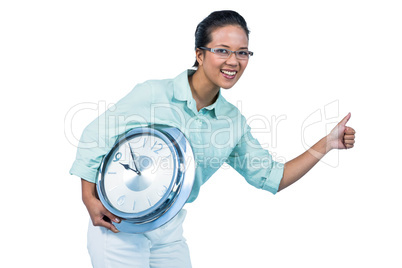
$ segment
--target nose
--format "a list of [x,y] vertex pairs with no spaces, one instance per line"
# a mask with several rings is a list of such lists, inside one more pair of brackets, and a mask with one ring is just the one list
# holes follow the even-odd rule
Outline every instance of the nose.
[[231,55],[226,59],[226,63],[229,65],[233,66],[237,66],[238,65],[238,61],[235,53],[231,53]]

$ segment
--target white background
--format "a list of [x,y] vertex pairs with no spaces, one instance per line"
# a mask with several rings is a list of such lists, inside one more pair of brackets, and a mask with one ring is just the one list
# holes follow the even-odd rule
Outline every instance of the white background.
[[[352,117],[349,124],[357,130],[357,144],[353,150],[332,152],[300,181],[276,195],[253,188],[232,169],[220,169],[203,187],[199,197],[194,203],[186,205],[188,216],[184,225],[194,267],[381,267],[401,267],[402,238],[400,153],[401,147],[401,104],[397,94],[402,88],[402,10],[398,1],[311,1],[140,1],[1,1],[0,10],[1,164],[1,227],[2,263],[10,263],[8,267],[91,267],[86,247],[87,212],[81,201],[79,178],[68,175],[76,150],[76,141],[83,129],[101,110],[84,109],[72,114],[77,107],[95,107],[112,104],[129,92],[136,83],[151,79],[173,78],[194,63],[194,32],[197,24],[213,10],[234,9],[244,16],[251,30],[249,47],[255,54],[238,85],[222,93],[233,104],[241,103],[242,113],[249,118],[266,118],[272,123],[268,127],[269,133],[255,133],[278,160],[286,161],[302,153],[307,145],[319,140],[334,123],[351,111]],[[264,121],[253,121],[257,131],[262,129]],[[275,124],[275,118],[287,118]]]

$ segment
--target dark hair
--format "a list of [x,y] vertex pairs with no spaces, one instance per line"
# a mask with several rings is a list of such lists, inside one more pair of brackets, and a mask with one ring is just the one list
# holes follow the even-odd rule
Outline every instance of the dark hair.
[[[245,20],[241,15],[234,11],[228,10],[223,10],[221,11],[216,11],[211,13],[211,14],[198,24],[195,33],[195,49],[205,46],[212,41],[211,34],[217,28],[226,26],[231,25],[237,25],[243,28],[248,38],[249,38],[249,30],[247,24]],[[195,61],[193,67],[197,67],[199,62]]]

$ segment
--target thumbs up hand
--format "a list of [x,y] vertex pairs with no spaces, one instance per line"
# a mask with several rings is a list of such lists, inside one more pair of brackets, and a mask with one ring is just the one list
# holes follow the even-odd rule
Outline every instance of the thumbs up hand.
[[285,163],[283,177],[281,180],[278,191],[280,191],[297,181],[303,176],[328,152],[333,149],[346,149],[353,148],[355,141],[355,130],[352,128],[345,125],[349,121],[351,114],[349,113],[336,125],[328,135],[320,140],[304,153],[293,159]]
[[355,139],[355,131],[353,128],[346,126],[346,124],[349,120],[351,116],[350,112],[349,114],[344,117],[334,128],[328,135],[327,138],[327,145],[329,146],[328,150],[335,149],[349,149],[354,147]]

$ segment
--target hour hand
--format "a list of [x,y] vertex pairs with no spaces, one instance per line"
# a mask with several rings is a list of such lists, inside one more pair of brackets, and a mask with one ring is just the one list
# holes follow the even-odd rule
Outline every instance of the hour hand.
[[132,149],[130,144],[128,143],[130,150],[131,155],[134,165],[135,169],[137,174],[139,175],[141,174],[140,171],[139,171],[137,166],[135,162],[135,158],[134,153]]
[[132,170],[133,171],[139,175],[140,175],[140,172],[137,170],[132,169],[128,164],[126,164],[119,162],[126,170]]

